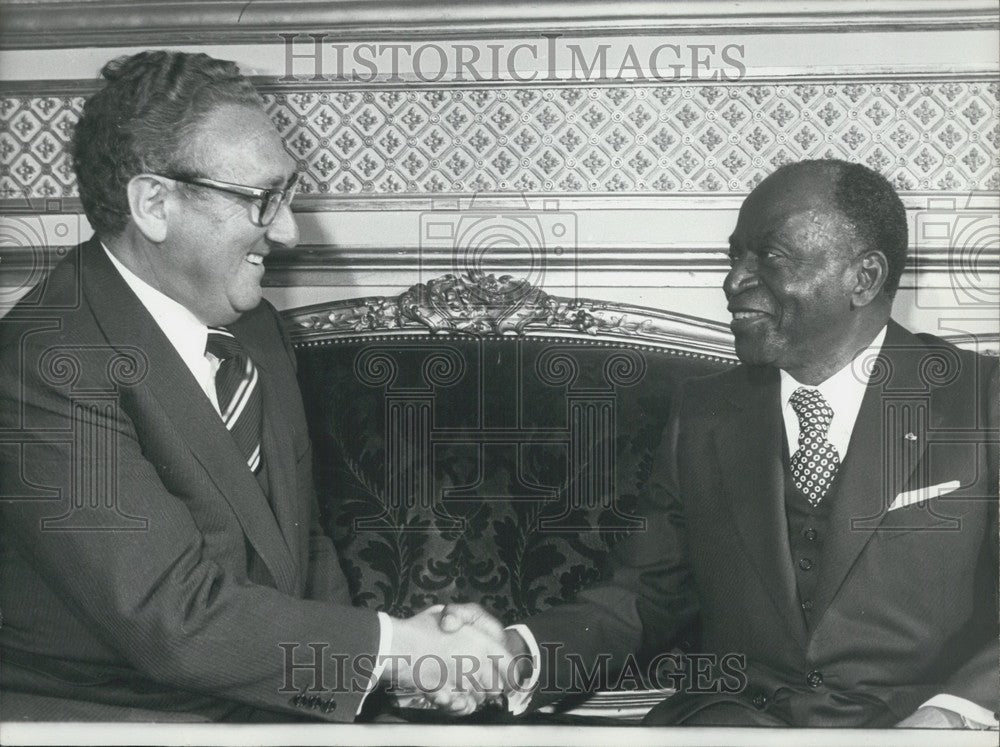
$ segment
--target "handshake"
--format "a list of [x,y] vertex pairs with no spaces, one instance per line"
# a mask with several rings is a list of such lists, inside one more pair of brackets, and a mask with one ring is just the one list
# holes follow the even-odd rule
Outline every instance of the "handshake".
[[504,697],[516,692],[531,675],[532,662],[528,647],[521,635],[513,630],[505,630],[499,621],[476,604],[434,605],[407,619],[393,618],[392,623],[392,639],[380,678],[381,682],[395,692],[417,694],[442,712],[458,716],[471,714],[486,703],[502,703]]

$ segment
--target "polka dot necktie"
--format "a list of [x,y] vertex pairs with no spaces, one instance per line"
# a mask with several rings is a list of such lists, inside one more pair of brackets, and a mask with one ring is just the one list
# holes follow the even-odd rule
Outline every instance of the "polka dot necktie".
[[251,470],[256,473],[261,468],[261,431],[262,401],[257,368],[235,337],[226,328],[209,328],[206,350],[221,361],[215,379],[217,398],[222,419],[242,452]]
[[837,450],[826,438],[833,416],[833,411],[818,390],[799,387],[791,396],[790,403],[798,418],[799,426],[798,448],[791,457],[791,470],[795,486],[815,508],[830,489],[840,464],[840,459]]

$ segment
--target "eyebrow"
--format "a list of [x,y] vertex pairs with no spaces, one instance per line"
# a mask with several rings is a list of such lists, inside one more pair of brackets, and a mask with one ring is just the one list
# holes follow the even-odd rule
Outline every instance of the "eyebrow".
[[[760,234],[760,235],[753,237],[754,243],[758,244],[763,243],[769,242],[774,240],[778,234],[778,232],[772,229]],[[731,242],[733,237],[730,237]]]

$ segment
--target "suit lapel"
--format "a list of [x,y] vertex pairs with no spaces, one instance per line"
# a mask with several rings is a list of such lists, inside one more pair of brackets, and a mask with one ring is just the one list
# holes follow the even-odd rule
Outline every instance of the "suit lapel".
[[791,564],[791,557],[783,495],[782,441],[784,433],[780,409],[780,386],[776,371],[748,369],[745,385],[732,392],[731,398],[738,411],[736,416],[721,423],[716,433],[717,456],[729,504],[735,523],[764,586],[769,592],[780,617],[800,644],[805,646],[806,632],[798,601],[796,582]]
[[182,434],[192,453],[209,475],[236,515],[247,537],[271,573],[279,589],[288,592],[294,587],[294,564],[283,541],[267,501],[252,473],[248,470],[239,449],[190,371],[152,317],[105,255],[98,239],[94,239],[81,247],[84,295],[92,308],[97,321],[112,346],[139,347],[148,358],[148,374],[142,383],[159,402],[167,416]]
[[846,458],[837,479],[816,594],[817,622],[830,605],[861,552],[885,517],[891,501],[915,479],[927,445],[927,435],[936,425],[930,421],[929,393],[920,376],[920,361],[927,349],[920,340],[890,321],[885,340],[868,385],[856,420]]
[[295,494],[296,469],[294,449],[287,418],[282,403],[287,396],[281,389],[275,373],[284,362],[275,358],[276,349],[261,345],[261,335],[253,333],[243,319],[230,326],[233,332],[257,366],[260,378],[263,411],[262,449],[267,466],[272,508],[282,535],[284,548],[290,558],[297,558],[298,540],[298,526],[297,503],[289,498]]

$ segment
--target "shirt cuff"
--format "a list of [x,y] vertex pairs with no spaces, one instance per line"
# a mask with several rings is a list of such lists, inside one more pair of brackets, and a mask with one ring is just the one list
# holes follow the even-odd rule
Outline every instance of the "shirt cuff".
[[995,714],[986,708],[964,698],[943,693],[933,696],[919,707],[936,707],[956,713],[966,721],[969,728],[997,728],[1000,724]]
[[379,621],[379,644],[371,676],[357,709],[356,715],[360,713],[367,697],[377,685],[388,662],[387,656],[391,650],[393,635],[393,628],[390,615],[380,611],[376,613]]
[[531,673],[527,681],[513,687],[508,695],[508,711],[513,715],[520,715],[526,711],[538,683],[540,675],[540,650],[534,636],[528,627],[523,624],[516,624],[505,628],[520,635],[527,647],[531,658]]

